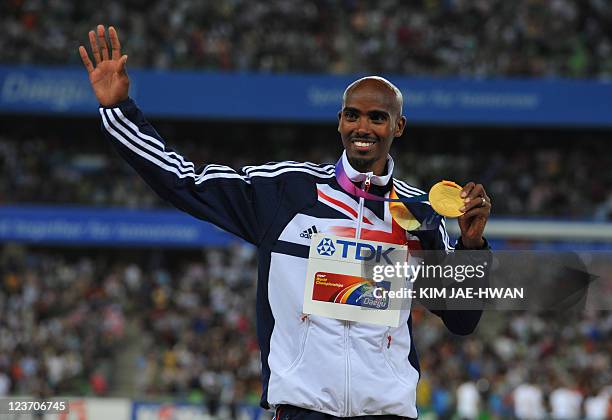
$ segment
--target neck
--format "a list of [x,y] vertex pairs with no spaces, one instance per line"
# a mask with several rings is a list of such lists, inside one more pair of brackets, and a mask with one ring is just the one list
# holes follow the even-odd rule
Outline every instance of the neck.
[[372,172],[373,174],[378,176],[382,176],[386,174],[386,159],[376,160],[369,159],[353,158],[348,158],[349,162],[354,169],[359,172],[364,173]]

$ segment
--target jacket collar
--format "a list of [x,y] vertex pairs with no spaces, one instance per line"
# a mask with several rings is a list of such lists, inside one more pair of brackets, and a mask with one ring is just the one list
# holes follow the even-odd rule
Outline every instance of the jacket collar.
[[387,166],[386,164],[387,174],[380,176],[375,175],[371,172],[367,173],[363,173],[359,172],[352,167],[349,162],[345,151],[344,151],[341,158],[343,167],[347,175],[351,181],[359,183],[365,180],[368,175],[371,175],[371,180],[372,184],[380,186],[387,186],[392,178],[394,166],[394,161],[390,155],[387,156]]

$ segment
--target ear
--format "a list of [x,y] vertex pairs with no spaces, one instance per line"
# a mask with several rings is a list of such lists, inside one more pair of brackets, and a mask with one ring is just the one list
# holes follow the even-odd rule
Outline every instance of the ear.
[[337,131],[340,132],[340,125],[342,113],[342,111],[340,110],[337,115],[338,119],[338,124]]
[[402,116],[397,120],[395,130],[394,137],[401,137],[405,128],[406,120],[405,116]]

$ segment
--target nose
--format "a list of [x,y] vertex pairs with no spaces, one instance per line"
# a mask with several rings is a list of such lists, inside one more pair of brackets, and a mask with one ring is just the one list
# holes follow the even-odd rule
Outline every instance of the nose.
[[358,121],[358,125],[356,130],[356,134],[361,137],[362,136],[366,137],[370,135],[371,134],[371,130],[369,120],[369,118],[360,117]]

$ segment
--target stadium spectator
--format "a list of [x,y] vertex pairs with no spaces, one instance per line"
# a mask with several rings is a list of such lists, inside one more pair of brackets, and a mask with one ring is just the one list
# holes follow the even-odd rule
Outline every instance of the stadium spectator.
[[[581,409],[583,401],[583,396],[579,391],[568,386],[561,385],[561,386],[553,390],[550,395],[551,417],[554,419],[573,419],[581,417]],[[561,381],[559,382],[564,383],[570,382],[568,380]]]
[[471,381],[468,381],[461,384],[456,390],[457,398],[457,413],[461,419],[477,419],[479,415],[480,405],[480,394],[475,383]]
[[[441,179],[484,179],[490,186],[491,194],[503,198],[496,203],[496,215],[525,217],[542,216],[599,220],[612,220],[612,191],[606,186],[612,184],[612,174],[604,169],[612,166],[612,154],[604,139],[593,140],[580,136],[575,141],[558,147],[530,145],[525,141],[523,147],[516,147],[518,141],[498,144],[496,150],[482,150],[478,159],[471,159],[465,151],[474,140],[470,138],[457,150],[441,153],[443,140],[438,140],[438,151],[422,151],[418,156],[412,151],[410,142],[399,142],[396,149],[401,158],[396,161],[396,172],[413,184],[425,189]],[[110,150],[105,152],[95,147],[95,141],[85,143],[53,135],[28,138],[18,132],[0,137],[0,174],[5,182],[0,184],[0,203],[17,203],[75,204],[135,208],[151,208],[167,206],[131,169],[115,158]],[[266,151],[266,156],[256,151],[240,152],[230,144],[217,149],[216,159],[237,168],[250,158],[264,163],[266,159],[281,160],[287,155],[299,155],[301,142],[297,133],[288,137],[298,136],[298,141],[288,141],[285,147]],[[329,153],[329,146],[314,147],[307,157],[315,161],[324,161]],[[178,149],[198,156],[199,141],[179,141]],[[479,165],[481,161],[494,162],[489,166]],[[44,179],[46,189],[39,188]]]
[[0,397],[4,397],[8,395],[11,387],[11,382],[10,378],[5,372],[1,371],[0,372]]
[[541,390],[537,385],[530,383],[523,383],[516,388],[513,394],[514,408],[514,414],[519,419],[531,420],[544,419],[546,416],[546,410],[544,404],[543,394]]
[[599,0],[555,0],[544,2],[525,0],[506,2],[501,0],[481,1],[445,1],[441,0],[410,2],[391,0],[376,3],[376,7],[367,1],[228,0],[213,2],[158,0],[151,2],[143,9],[138,1],[114,2],[102,5],[93,1],[77,2],[66,0],[47,1],[4,1],[0,7],[1,24],[5,30],[0,42],[0,63],[76,64],[78,59],[73,52],[81,35],[100,21],[107,21],[124,30],[123,35],[139,53],[131,55],[130,66],[179,69],[184,68],[230,71],[357,73],[392,73],[409,75],[583,77],[609,78],[612,73],[612,43],[609,28],[612,17],[612,4]]
[[586,397],[584,406],[585,416],[586,420],[600,420],[609,418],[612,413],[612,407],[610,404],[610,387],[602,390],[597,394],[594,393]]

